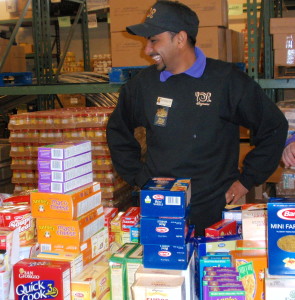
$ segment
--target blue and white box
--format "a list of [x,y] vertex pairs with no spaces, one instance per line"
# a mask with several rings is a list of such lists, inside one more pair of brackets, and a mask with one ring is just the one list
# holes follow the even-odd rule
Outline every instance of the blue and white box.
[[191,192],[191,180],[188,178],[178,178],[158,177],[154,177],[149,180],[143,187],[140,192],[140,197],[141,217],[186,217],[187,212],[187,208],[190,202]]
[[278,201],[273,199],[267,204],[268,216],[267,226],[268,236],[268,271],[270,275],[295,275],[295,199],[287,199],[278,199]]
[[142,217],[140,221],[141,227],[141,241],[140,239],[141,244],[160,244],[177,245],[181,245],[185,244],[186,238],[188,232],[189,226],[189,222],[188,218],[161,218]]

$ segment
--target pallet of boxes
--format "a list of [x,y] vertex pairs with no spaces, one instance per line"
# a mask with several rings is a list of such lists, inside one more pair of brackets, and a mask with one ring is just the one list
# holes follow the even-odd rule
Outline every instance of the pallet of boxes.
[[[40,252],[36,257],[24,259],[15,264],[13,268],[14,276],[14,291],[15,299],[44,299],[51,298],[63,300],[68,299],[77,299],[78,295],[84,295],[85,299],[108,299],[109,293],[108,265],[104,256],[108,247],[108,232],[104,224],[104,213],[101,201],[101,190],[99,182],[93,182],[91,147],[91,142],[86,140],[78,142],[63,142],[38,148],[38,171],[39,175],[38,190],[33,190],[30,195],[32,214],[36,218],[37,238],[40,247]],[[106,262],[96,262],[102,259]]]

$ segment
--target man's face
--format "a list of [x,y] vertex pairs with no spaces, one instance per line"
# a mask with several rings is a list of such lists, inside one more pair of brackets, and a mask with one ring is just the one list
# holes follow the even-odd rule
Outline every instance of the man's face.
[[174,35],[169,32],[164,32],[154,36],[148,37],[147,44],[145,48],[145,54],[150,56],[155,62],[159,71],[167,70],[173,73],[177,66],[178,47],[177,46],[178,42],[177,41],[177,34]]

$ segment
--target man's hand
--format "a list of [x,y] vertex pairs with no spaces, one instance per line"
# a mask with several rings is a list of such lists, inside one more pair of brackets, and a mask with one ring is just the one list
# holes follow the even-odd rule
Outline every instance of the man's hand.
[[227,204],[234,204],[242,197],[248,193],[248,190],[237,180],[232,184],[228,190],[225,195]]
[[295,166],[295,142],[291,142],[293,143],[288,144],[285,148],[282,155],[282,160],[284,164],[286,167],[290,167]]

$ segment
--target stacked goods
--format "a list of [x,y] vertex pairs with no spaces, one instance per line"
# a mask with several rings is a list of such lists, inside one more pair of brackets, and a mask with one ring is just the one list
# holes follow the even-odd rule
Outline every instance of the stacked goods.
[[94,54],[92,60],[93,70],[95,73],[104,74],[108,74],[112,65],[111,55],[109,54]]
[[61,72],[83,72],[84,70],[84,63],[82,60],[78,61],[76,61],[76,57],[74,52],[67,52],[65,58],[62,68]]
[[[294,77],[294,73],[292,72],[292,68],[294,68],[295,63],[294,52],[295,46],[293,41],[295,36],[294,23],[295,18],[270,18],[270,32],[273,36],[274,61],[274,78],[286,77]],[[289,68],[291,72],[289,74]]]
[[[92,165],[94,180],[101,182],[102,194],[102,201],[105,206],[113,206],[123,208],[131,197],[131,187],[125,182],[114,172],[109,151],[106,140],[106,124],[109,116],[114,108],[94,107],[81,108],[76,108],[58,109],[29,113],[24,113],[11,116],[8,126],[10,130],[10,138],[11,146],[10,155],[12,159],[11,169],[13,170],[13,176],[12,181],[15,185],[15,192],[20,192],[24,190],[31,190],[37,187],[38,178],[37,163],[38,148],[49,144],[70,141],[80,141],[87,140],[91,141],[92,147]],[[137,135],[143,141],[144,135]]]
[[[42,253],[38,256],[44,258],[42,252],[61,253],[64,255],[68,252],[73,253],[72,258],[75,260],[78,254],[82,260],[82,266],[86,265],[105,250],[108,246],[107,239],[108,235],[107,231],[104,227],[104,215],[103,208],[101,204],[101,195],[100,184],[93,181],[92,169],[87,166],[91,160],[91,145],[90,141],[84,141],[75,143],[63,143],[38,148],[38,154],[39,176],[39,190],[31,193],[31,203],[37,223],[37,236]],[[81,158],[84,154],[85,158]]]

